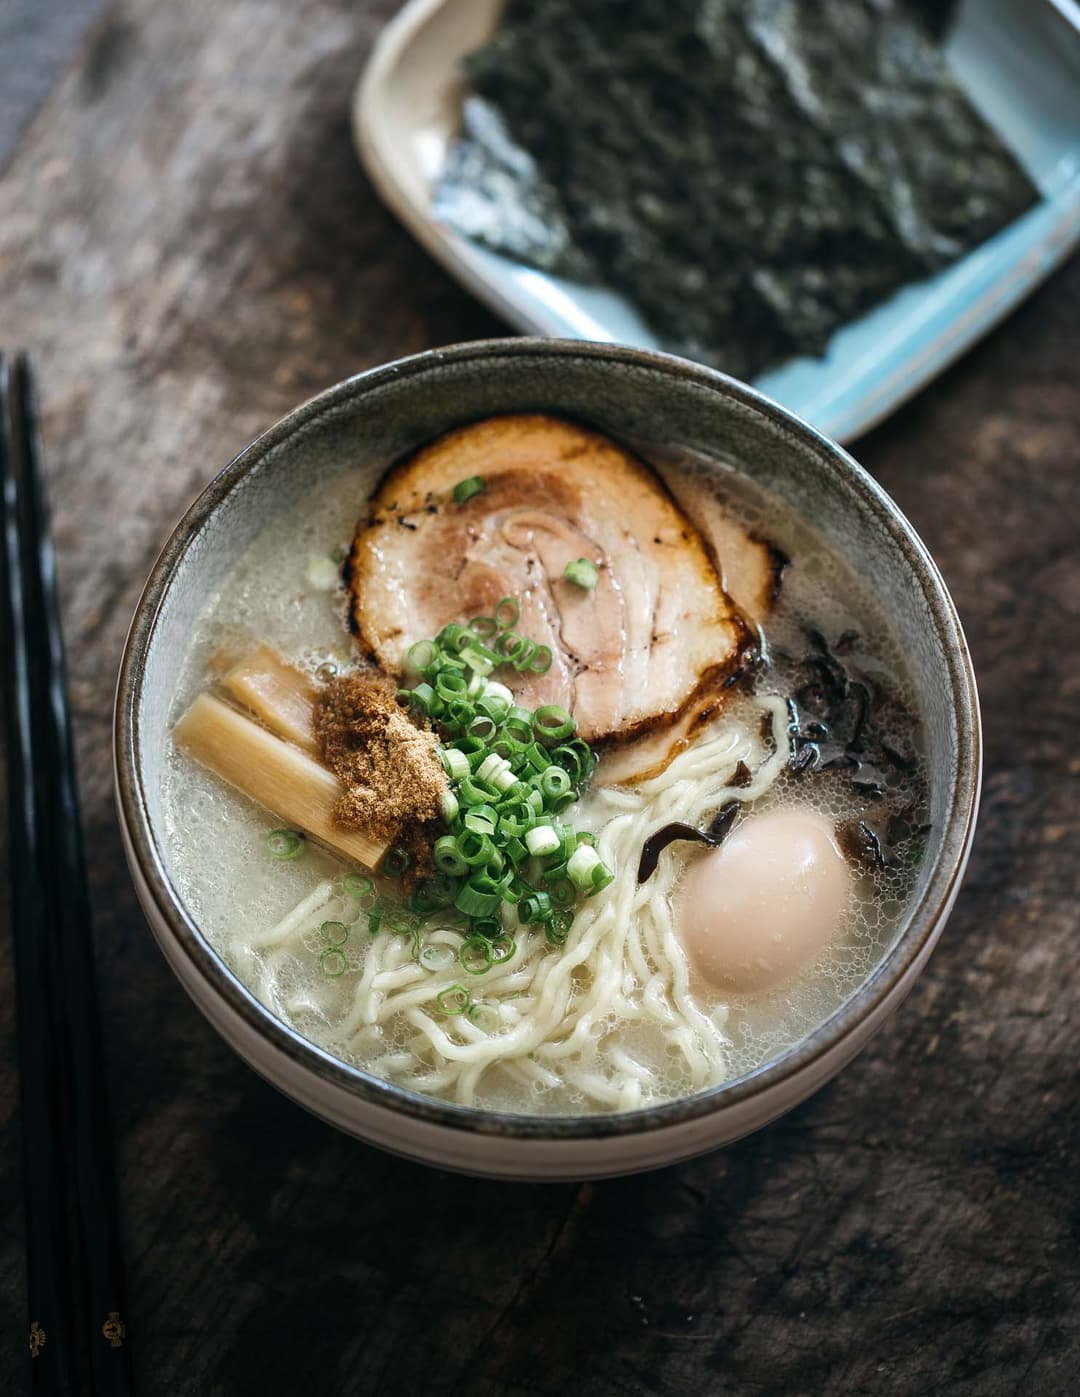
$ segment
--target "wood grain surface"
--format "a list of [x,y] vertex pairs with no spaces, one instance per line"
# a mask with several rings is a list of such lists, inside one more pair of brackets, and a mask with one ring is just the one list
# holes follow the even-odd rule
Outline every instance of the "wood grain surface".
[[[380,26],[395,7],[389,0],[123,0],[110,4],[19,144],[0,184],[0,341],[34,351],[42,380],[117,1139],[137,1381],[143,1395],[613,1397],[619,1394],[1064,1394],[1080,1391],[1080,1127],[1077,1098],[1078,900],[1078,484],[1080,265],[1068,266],[978,349],[855,450],[912,518],[940,562],[966,623],[982,687],[988,752],[983,817],[967,882],[941,946],[905,1007],[850,1070],[793,1115],[726,1152],[647,1177],[577,1187],[499,1185],[450,1177],[397,1161],[342,1137],[282,1099],[237,1060],[185,999],[143,925],[124,866],[110,795],[109,714],[120,649],[144,577],[168,530],[198,489],[249,438],[300,399],[353,371],[420,348],[499,332],[501,327],[427,259],[382,207],[354,159],[346,121],[351,88]],[[1,1393],[19,1392],[25,1344],[11,971],[5,921],[0,1002]]]

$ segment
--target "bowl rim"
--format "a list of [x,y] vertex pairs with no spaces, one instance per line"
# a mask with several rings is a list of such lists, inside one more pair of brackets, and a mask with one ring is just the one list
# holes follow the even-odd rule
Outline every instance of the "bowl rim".
[[[306,400],[248,443],[208,484],[184,513],[161,550],[141,594],[126,638],[117,684],[113,730],[116,796],[127,849],[161,920],[207,992],[225,1003],[260,1039],[330,1085],[346,1090],[359,1101],[438,1126],[472,1134],[552,1141],[626,1137],[676,1126],[717,1113],[795,1078],[839,1044],[888,1001],[920,957],[928,953],[956,894],[973,838],[981,785],[982,741],[977,688],[970,654],[954,603],[930,553],[898,506],[845,449],[760,392],[718,371],[669,354],[612,344],[530,337],[509,337],[466,342],[421,352],[359,372]],[[421,376],[445,363],[482,365],[505,355],[628,364],[726,395],[765,418],[830,463],[876,515],[904,557],[943,641],[957,723],[958,747],[938,858],[892,947],[857,990],[814,1029],[775,1058],[738,1077],[698,1093],[628,1112],[597,1115],[534,1115],[496,1111],[448,1102],[390,1084],[338,1059],[277,1018],[230,969],[199,930],[170,881],[151,823],[142,776],[140,715],[146,659],[175,570],[208,521],[240,482],[269,454],[324,415],[383,386]]]

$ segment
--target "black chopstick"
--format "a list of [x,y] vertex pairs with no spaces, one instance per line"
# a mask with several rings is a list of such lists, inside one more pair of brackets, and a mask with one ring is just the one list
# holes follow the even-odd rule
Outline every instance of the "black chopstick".
[[91,1391],[99,1397],[121,1397],[131,1391],[122,1267],[112,1179],[112,1161],[86,883],[52,546],[49,532],[43,463],[31,371],[25,355],[10,362],[0,358],[0,477],[2,504],[4,608],[10,663],[5,670],[15,952],[30,1314],[30,1390],[37,1395]]

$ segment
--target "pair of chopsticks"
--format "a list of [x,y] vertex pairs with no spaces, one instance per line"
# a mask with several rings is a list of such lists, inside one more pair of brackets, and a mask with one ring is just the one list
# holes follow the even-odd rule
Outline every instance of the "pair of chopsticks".
[[23,354],[11,360],[0,353],[0,594],[3,629],[2,671],[8,780],[14,949],[27,1247],[29,1391],[41,1396],[118,1397],[131,1391],[122,1266],[112,1180],[112,1162],[85,873],[52,546],[49,532],[43,463],[30,364]]

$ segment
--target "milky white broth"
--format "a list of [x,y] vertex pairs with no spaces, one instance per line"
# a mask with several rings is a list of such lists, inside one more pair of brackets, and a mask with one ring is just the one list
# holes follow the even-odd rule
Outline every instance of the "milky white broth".
[[[675,938],[659,946],[683,869],[701,853],[688,843],[671,846],[645,894],[634,889],[639,840],[620,860],[614,885],[582,906],[595,921],[603,899],[621,898],[620,907],[650,898],[656,961],[630,953],[617,1000],[626,1009],[578,1026],[584,1053],[550,1056],[559,1031],[511,1068],[442,1066],[416,1040],[417,1007],[343,1037],[341,1032],[376,1004],[368,958],[378,955],[376,982],[423,987],[405,936],[370,936],[348,899],[325,904],[269,952],[258,947],[293,909],[347,869],[311,843],[302,859],[289,863],[268,858],[264,836],[282,823],[180,752],[169,741],[162,786],[165,848],[175,887],[214,949],[266,1003],[304,1036],[360,1067],[409,1088],[487,1108],[535,1113],[585,1113],[627,1109],[689,1094],[759,1067],[816,1027],[862,983],[893,940],[918,872],[909,861],[885,870],[852,869],[854,892],[824,955],[783,988],[749,997],[723,995],[690,976]],[[183,662],[172,719],[214,680],[215,668],[265,642],[314,674],[324,664],[346,665],[355,658],[340,588],[325,587],[325,559],[348,543],[380,469],[375,466],[339,474],[262,532],[205,608]],[[762,772],[774,744],[762,735],[762,714],[772,713],[778,741],[784,742],[778,715],[794,681],[784,655],[801,656],[807,650],[804,623],[831,637],[858,631],[857,665],[912,713],[916,704],[885,617],[866,587],[807,524],[742,479],[722,473],[723,498],[751,530],[777,544],[793,560],[766,634],[773,659],[752,697],[734,696],[721,718],[681,760],[686,773],[702,755],[720,772],[723,749],[744,754]],[[784,749],[772,761],[775,778],[747,807],[753,812],[807,807],[835,825],[871,809],[866,798],[837,776],[795,776],[787,770]],[[603,794],[596,786],[565,819],[600,834],[642,795]],[[349,973],[329,981],[320,968],[318,925],[327,914],[349,921]],[[653,994],[655,1015],[643,1012],[641,976],[685,986],[678,1016],[691,1024],[686,1030],[661,1022],[670,1009]],[[721,778],[692,778],[677,790],[694,794],[693,823],[703,823],[732,793]],[[514,935],[553,982],[546,958],[572,953],[582,913],[565,948],[547,948],[515,930]],[[901,711],[886,739],[900,751],[920,752],[919,733]],[[889,773],[902,802],[926,798],[921,762],[912,774]],[[588,961],[566,974],[571,994],[585,994],[592,969]],[[499,1002],[500,1030],[523,1017],[512,994]],[[484,976],[471,980],[458,969],[444,972],[484,999]],[[676,809],[644,828],[689,817]],[[697,467],[688,460],[663,472]],[[453,1038],[462,1026],[442,1024]]]

